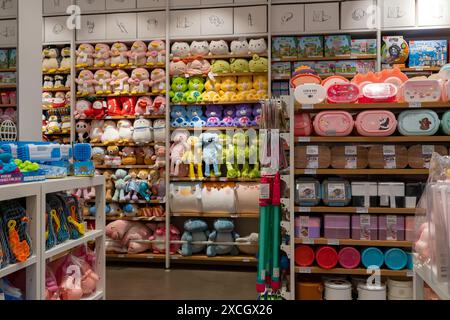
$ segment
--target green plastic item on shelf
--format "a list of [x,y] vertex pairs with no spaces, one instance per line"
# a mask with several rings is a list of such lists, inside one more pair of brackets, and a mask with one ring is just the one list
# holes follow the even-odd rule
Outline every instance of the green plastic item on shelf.
[[15,163],[19,168],[21,172],[33,172],[39,170],[40,167],[39,164],[28,161],[23,162],[22,160],[17,159],[16,158]]

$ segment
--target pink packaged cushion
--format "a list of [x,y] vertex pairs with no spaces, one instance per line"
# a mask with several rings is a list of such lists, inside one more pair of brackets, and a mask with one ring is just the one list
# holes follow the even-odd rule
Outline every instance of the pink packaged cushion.
[[335,84],[330,86],[327,91],[327,97],[329,103],[353,103],[357,101],[359,97],[360,91],[358,86],[354,84],[350,83],[344,84]]
[[354,121],[350,113],[343,111],[323,111],[316,115],[314,121],[314,128],[317,135],[324,136],[345,136],[349,135],[352,131],[354,126]]
[[395,132],[397,125],[397,121],[394,114],[392,112],[383,110],[369,110],[360,113],[357,117],[355,122],[355,126],[358,133],[363,136],[387,136],[391,135]]

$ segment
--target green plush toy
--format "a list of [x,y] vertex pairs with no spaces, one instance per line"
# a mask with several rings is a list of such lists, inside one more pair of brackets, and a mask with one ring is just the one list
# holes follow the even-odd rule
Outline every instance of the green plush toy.
[[211,70],[211,72],[216,73],[229,73],[230,71],[230,63],[224,60],[215,60],[212,65]]
[[[250,179],[255,179],[260,177],[259,155],[259,142],[258,135],[256,134],[254,135],[249,135],[249,147],[248,149],[249,153],[247,158],[248,164],[250,161],[250,157],[254,163],[250,164],[249,165],[249,173],[248,175]],[[253,169],[251,169],[251,165],[253,165]]]
[[257,56],[259,55],[254,55],[252,60],[249,63],[249,68],[250,72],[268,72],[268,62],[267,58],[261,57]]
[[198,103],[203,101],[202,94],[204,90],[204,79],[201,77],[194,76],[189,79],[188,87],[188,91],[183,94],[183,101],[187,102],[188,103]]
[[183,101],[184,94],[185,94],[188,89],[188,83],[186,78],[178,77],[176,77],[172,79],[171,91],[170,89],[169,95],[173,103],[179,103]]
[[231,59],[231,63],[230,68],[232,73],[250,72],[249,71],[249,62],[245,59]]

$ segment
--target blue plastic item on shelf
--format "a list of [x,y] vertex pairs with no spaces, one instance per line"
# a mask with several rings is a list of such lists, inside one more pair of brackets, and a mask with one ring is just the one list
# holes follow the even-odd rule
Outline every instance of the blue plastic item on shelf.
[[52,144],[28,144],[19,146],[17,150],[17,158],[23,161],[40,162],[52,162],[61,160],[61,146],[57,144]]
[[94,176],[95,172],[95,168],[93,163],[94,162],[90,160],[92,155],[92,148],[90,144],[83,143],[79,143],[74,145],[73,150],[74,161],[73,166],[73,175],[78,176],[85,177]]
[[376,266],[380,268],[384,263],[384,256],[383,252],[379,249],[374,247],[370,247],[363,250],[361,256],[361,260],[363,265],[367,268],[371,266]]
[[92,148],[90,144],[84,143],[78,143],[80,144],[75,144],[73,148],[73,155],[75,160],[78,161],[87,161],[91,159],[92,152]]
[[407,269],[409,270],[413,270],[413,254],[410,252],[408,252],[407,255]]
[[392,270],[401,270],[405,268],[407,266],[408,260],[407,254],[402,249],[396,248],[392,248],[385,252],[385,263],[388,268]]

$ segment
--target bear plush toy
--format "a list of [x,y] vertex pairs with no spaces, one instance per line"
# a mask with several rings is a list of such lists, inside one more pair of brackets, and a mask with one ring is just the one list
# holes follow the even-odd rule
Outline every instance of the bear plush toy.
[[190,55],[193,56],[205,56],[209,54],[209,45],[207,41],[193,41],[190,46]]
[[234,126],[235,117],[236,109],[235,111],[235,106],[231,105],[227,106],[226,106],[223,112],[223,118],[221,122],[221,126],[229,127]]
[[209,236],[208,225],[203,220],[195,219],[189,219],[184,224],[184,232],[181,238],[182,241],[187,241],[187,243],[183,244],[181,250],[181,254],[184,256],[190,256],[193,254],[200,253],[204,251],[207,245],[194,245],[190,242],[197,241],[207,241]]
[[173,57],[182,58],[180,59],[188,57],[190,54],[190,47],[188,43],[186,42],[174,42],[171,48],[171,52]]
[[170,98],[173,103],[179,103],[183,101],[184,94],[187,92],[188,88],[188,82],[186,78],[178,77],[176,77],[172,79],[171,89],[169,93]]
[[206,122],[206,126],[220,126],[220,123],[221,125],[223,118],[222,120],[223,107],[220,105],[207,105],[206,108],[205,114],[207,118]]
[[221,40],[215,41],[214,40],[210,42],[209,51],[210,51],[210,55],[225,55],[229,53],[229,49],[228,44],[225,40]]
[[188,106],[187,109],[187,116],[189,120],[189,126],[192,127],[201,127],[205,126],[206,123],[205,118],[203,115],[203,111],[201,106]]
[[[209,241],[218,242],[235,242],[239,236],[234,230],[234,224],[231,220],[221,219],[217,219],[214,224],[214,230],[209,236]],[[217,255],[224,255],[229,254],[234,255],[238,255],[239,251],[236,246],[224,245],[208,245],[207,250],[207,257],[213,257]]]
[[248,104],[241,104],[236,107],[236,110],[235,125],[241,127],[247,127],[252,125],[252,114],[253,110],[251,106]]
[[174,106],[171,111],[171,126],[174,127],[186,127],[188,124],[188,120],[186,108],[183,106]]

